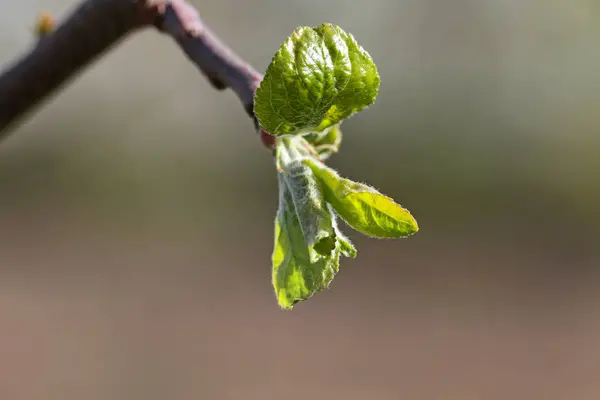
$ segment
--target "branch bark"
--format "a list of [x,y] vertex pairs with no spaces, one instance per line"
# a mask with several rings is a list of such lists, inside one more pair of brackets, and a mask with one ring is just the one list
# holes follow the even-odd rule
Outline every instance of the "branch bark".
[[[0,77],[0,139],[6,135],[17,120],[38,105],[93,61],[129,34],[139,29],[153,26],[172,37],[191,61],[196,65],[217,90],[231,88],[237,95],[246,111],[254,119],[255,127],[259,128],[253,113],[253,95],[263,76],[243,60],[218,38],[202,20],[195,8],[184,0],[84,0],[60,26],[39,41],[31,51],[8,68]],[[272,147],[274,138],[260,129],[262,142],[268,147]]]

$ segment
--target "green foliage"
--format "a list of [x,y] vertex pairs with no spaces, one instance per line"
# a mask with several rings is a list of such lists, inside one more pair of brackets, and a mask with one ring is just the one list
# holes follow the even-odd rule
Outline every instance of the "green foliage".
[[338,151],[342,140],[342,133],[339,123],[321,132],[310,133],[304,136],[304,137],[314,148],[317,153],[320,160],[324,161],[330,157],[330,156]]
[[263,129],[273,135],[294,134],[320,132],[340,122],[347,117],[373,103],[377,94],[380,81],[375,64],[368,53],[356,42],[352,35],[346,33],[340,28],[331,24],[324,24],[316,28],[299,27],[287,38],[273,58],[264,78],[256,92],[254,113]]
[[311,169],[302,163],[303,156],[292,139],[282,139],[278,144],[278,160],[281,164],[282,171],[279,175],[279,205],[275,225],[275,245],[272,258],[273,264],[273,283],[279,303],[283,308],[290,308],[299,301],[306,299],[316,292],[326,289],[339,269],[339,260],[341,255],[354,258],[356,251],[350,242],[339,230],[333,210],[325,201],[317,180]]
[[275,55],[255,96],[254,105],[256,116],[264,130],[277,137],[275,147],[275,162],[278,170],[279,206],[275,223],[275,243],[272,258],[272,280],[279,305],[289,310],[297,303],[328,287],[339,270],[341,256],[354,258],[358,251],[342,233],[337,224],[337,215],[359,233],[378,238],[395,238],[408,236],[418,231],[417,222],[408,211],[370,186],[344,178],[322,163],[339,149],[342,138],[341,121],[374,102],[380,83],[375,65],[369,55],[356,42],[352,36],[332,24],[324,24],[316,28],[301,27],[295,30]]
[[341,177],[332,169],[317,161],[307,158],[302,162],[309,166],[318,179],[327,202],[331,204],[339,216],[352,228],[366,235],[378,238],[393,238],[409,236],[418,231],[417,223],[408,210],[404,209],[390,198],[380,193],[370,186],[352,181]]

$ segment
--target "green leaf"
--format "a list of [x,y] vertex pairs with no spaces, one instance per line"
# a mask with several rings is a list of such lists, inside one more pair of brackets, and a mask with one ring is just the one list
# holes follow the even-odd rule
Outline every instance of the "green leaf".
[[305,300],[317,292],[327,288],[339,269],[339,256],[356,257],[356,250],[349,240],[341,233],[337,225],[334,211],[324,198],[321,185],[311,168],[301,161],[312,156],[310,145],[301,137],[287,137],[276,140],[276,160],[279,171],[278,177],[279,189],[279,208],[275,224],[275,244],[272,258],[273,264],[273,285],[281,308],[291,308],[299,301]]
[[302,137],[311,145],[312,145],[317,153],[320,160],[324,161],[329,158],[332,154],[337,153],[341,144],[342,138],[342,132],[339,124],[331,127],[322,132],[308,134]]
[[321,257],[329,255],[335,246],[335,234],[332,222],[333,218],[325,201],[318,182],[311,169],[299,161],[295,161],[285,166],[285,171],[281,175],[290,195],[309,254],[309,261],[313,263],[318,261]]
[[312,259],[310,246],[308,246],[306,237],[290,191],[284,180],[284,173],[280,173],[279,178],[280,192],[279,207],[275,223],[275,243],[272,258],[273,267],[272,272],[272,283],[280,306],[285,309],[290,309],[297,303],[328,287],[339,269],[339,263],[340,255],[355,256],[357,251],[348,240],[338,231],[334,215],[329,208],[327,212],[331,217],[332,235],[314,245],[315,251],[320,255],[316,259]]
[[357,250],[349,239],[340,231],[336,221],[334,210],[329,206],[330,212],[333,217],[333,226],[337,236],[337,241],[340,247],[341,254],[349,258],[355,258],[357,255]]
[[344,119],[373,103],[378,92],[380,81],[375,64],[368,53],[355,41],[354,37],[337,26],[330,24],[324,24],[316,28],[299,27],[286,40],[274,56],[265,76],[256,92],[254,103],[255,114],[263,129],[273,135],[302,134],[313,132],[320,132],[339,123]]
[[331,204],[336,213],[352,228],[366,235],[381,238],[392,238],[410,236],[418,231],[418,224],[410,212],[397,204],[390,198],[378,192],[372,187],[340,177],[335,171],[321,163],[306,157],[302,162],[310,167],[321,183],[324,196],[326,201]]

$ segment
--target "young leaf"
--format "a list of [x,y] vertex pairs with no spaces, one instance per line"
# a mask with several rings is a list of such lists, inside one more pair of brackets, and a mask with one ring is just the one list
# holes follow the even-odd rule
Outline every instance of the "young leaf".
[[[357,251],[347,239],[338,233],[334,214],[329,211],[333,228],[334,236],[331,237],[333,241],[333,249],[327,243],[321,251],[321,256],[314,263],[311,259],[310,250],[306,244],[306,240],[294,204],[290,191],[283,179],[283,173],[280,173],[279,180],[280,190],[279,207],[275,223],[275,244],[272,259],[273,264],[272,281],[279,305],[285,309],[291,309],[297,302],[308,299],[315,293],[327,288],[339,270],[339,260],[341,254],[353,256]],[[316,248],[322,245],[317,243]]]
[[355,41],[354,37],[337,26],[330,24],[324,24],[316,28],[304,27],[297,28],[286,40],[272,59],[265,76],[256,92],[254,103],[255,114],[263,129],[273,135],[300,134],[319,132],[339,123],[344,119],[374,102],[378,91],[380,80],[375,64],[368,53]]
[[312,133],[302,136],[306,141],[312,145],[317,153],[320,160],[324,161],[329,158],[332,154],[337,153],[341,144],[342,138],[342,132],[339,124],[326,129],[322,132]]
[[418,224],[410,212],[397,204],[390,198],[380,193],[373,188],[341,177],[333,170],[321,163],[305,157],[302,162],[310,167],[321,183],[325,199],[345,222],[354,229],[366,235],[381,238],[390,238],[410,236],[418,231]]
[[279,138],[276,143],[275,157],[279,172],[278,176],[279,190],[279,206],[275,226],[275,245],[272,258],[273,264],[273,285],[281,308],[290,308],[299,301],[305,300],[315,293],[328,287],[338,270],[340,256],[356,257],[356,250],[351,243],[340,231],[336,223],[334,211],[324,198],[321,185],[311,168],[304,164],[302,159],[314,157],[314,149],[300,136]]
[[314,263],[324,256],[328,256],[335,246],[335,234],[332,222],[333,218],[325,201],[318,182],[311,169],[299,161],[295,161],[285,167],[285,171],[281,175],[284,184],[288,189],[306,245],[309,252],[309,262]]
[[330,205],[328,205],[331,214],[333,218],[332,219],[334,230],[337,236],[337,240],[340,247],[341,254],[349,258],[355,258],[357,255],[357,251],[352,243],[339,229],[335,216],[336,215],[334,211]]

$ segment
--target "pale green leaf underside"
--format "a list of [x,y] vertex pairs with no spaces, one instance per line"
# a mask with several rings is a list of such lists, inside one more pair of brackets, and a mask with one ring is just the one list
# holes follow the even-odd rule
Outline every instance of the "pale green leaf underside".
[[335,246],[335,233],[333,227],[333,218],[319,188],[319,184],[311,169],[297,160],[286,167],[285,174],[282,174],[283,181],[293,203],[288,208],[295,210],[297,219],[304,237],[304,242],[308,249],[310,262],[314,263],[324,256],[328,256]]
[[[339,269],[340,255],[351,257],[356,256],[356,251],[353,246],[339,231],[335,222],[335,217],[328,206],[326,212],[331,218],[332,228],[330,235],[320,241],[313,246],[308,246],[300,220],[295,208],[291,193],[283,180],[283,174],[280,174],[280,204],[275,223],[275,243],[272,258],[273,267],[272,272],[272,280],[277,299],[280,306],[285,309],[291,309],[296,303],[307,299],[316,293],[328,287]],[[319,256],[315,257],[310,253],[314,250]]]
[[408,236],[418,231],[418,224],[409,211],[403,208],[388,197],[380,193],[369,186],[340,177],[335,171],[319,162],[307,158],[302,161],[312,169],[315,175],[321,183],[325,200],[330,204],[338,215],[352,228],[366,235],[379,238],[394,238]]
[[380,80],[376,67],[370,56],[355,40],[352,35],[345,32],[337,26],[330,24],[324,24],[316,28],[304,27],[297,28],[286,40],[275,55],[256,93],[254,101],[254,112],[263,129],[273,135],[298,134],[319,132],[339,123],[344,119],[374,102],[378,91]]
[[311,154],[303,137],[286,137],[277,139],[276,156],[277,164],[280,171],[278,176],[279,190],[279,207],[275,224],[275,244],[272,257],[273,267],[273,284],[280,307],[288,309],[292,308],[294,304],[310,297],[315,293],[328,287],[338,270],[340,256],[356,257],[356,250],[347,238],[339,231],[333,210],[325,200],[321,185],[310,167],[301,162]]

